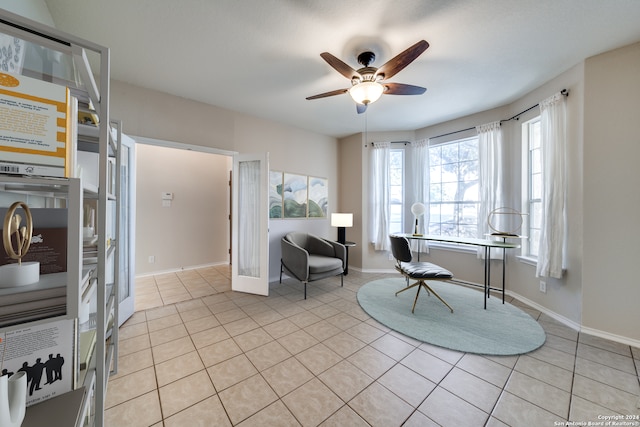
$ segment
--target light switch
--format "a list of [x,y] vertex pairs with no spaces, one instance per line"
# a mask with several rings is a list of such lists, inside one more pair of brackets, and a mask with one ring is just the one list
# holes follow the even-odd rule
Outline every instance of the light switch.
[[174,196],[173,193],[169,192],[163,192],[162,195],[162,200],[173,200]]

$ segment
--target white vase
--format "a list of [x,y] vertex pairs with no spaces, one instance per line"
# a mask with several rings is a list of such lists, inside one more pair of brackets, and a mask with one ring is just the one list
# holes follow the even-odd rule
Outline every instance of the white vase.
[[26,406],[27,378],[25,372],[21,371],[9,377],[6,375],[0,377],[0,427],[20,427],[25,416]]

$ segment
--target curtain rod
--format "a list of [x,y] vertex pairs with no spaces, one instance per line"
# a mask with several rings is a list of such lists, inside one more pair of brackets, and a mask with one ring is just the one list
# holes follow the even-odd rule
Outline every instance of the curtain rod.
[[[501,123],[513,120],[513,119],[517,119],[523,114],[539,106],[539,104],[535,104],[535,105],[515,115],[508,119],[502,120],[500,120],[500,124]],[[563,88],[560,92],[561,95],[568,96],[569,94],[568,90]]]
[[[530,107],[523,111],[515,115],[508,119],[500,120],[501,125],[504,122],[510,121],[517,118],[523,114],[539,106],[539,104],[535,104],[534,106]],[[472,127],[464,129],[455,131],[428,138],[433,139],[451,135],[454,134],[468,131],[476,129],[476,127]],[[569,91],[566,89],[562,89],[560,92],[562,95],[567,96],[569,95]]]

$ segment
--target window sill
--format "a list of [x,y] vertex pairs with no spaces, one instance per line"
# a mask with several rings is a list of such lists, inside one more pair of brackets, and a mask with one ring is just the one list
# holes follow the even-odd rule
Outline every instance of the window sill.
[[458,244],[439,242],[429,242],[429,249],[433,249],[444,250],[463,253],[476,254],[477,252],[477,247],[470,245]]
[[531,265],[535,267],[536,265],[537,267],[537,259],[535,258],[524,256],[517,256],[516,258],[521,262],[525,264]]

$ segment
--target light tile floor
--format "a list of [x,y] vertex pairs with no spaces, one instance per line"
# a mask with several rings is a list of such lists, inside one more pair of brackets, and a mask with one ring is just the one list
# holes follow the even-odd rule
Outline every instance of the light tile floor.
[[640,412],[640,349],[577,332],[536,311],[512,300],[538,320],[547,332],[546,344],[532,353],[515,357],[486,357],[452,351],[416,341],[383,327],[360,309],[355,296],[361,284],[386,275],[349,272],[341,289],[338,277],[311,284],[307,301],[303,299],[302,285],[291,279],[271,285],[269,298],[231,292],[228,265],[143,278],[137,281],[137,312],[120,329],[119,371],[109,382],[105,416],[108,426],[351,426],[564,426],[566,420],[585,423],[603,421],[602,416],[637,416]]

